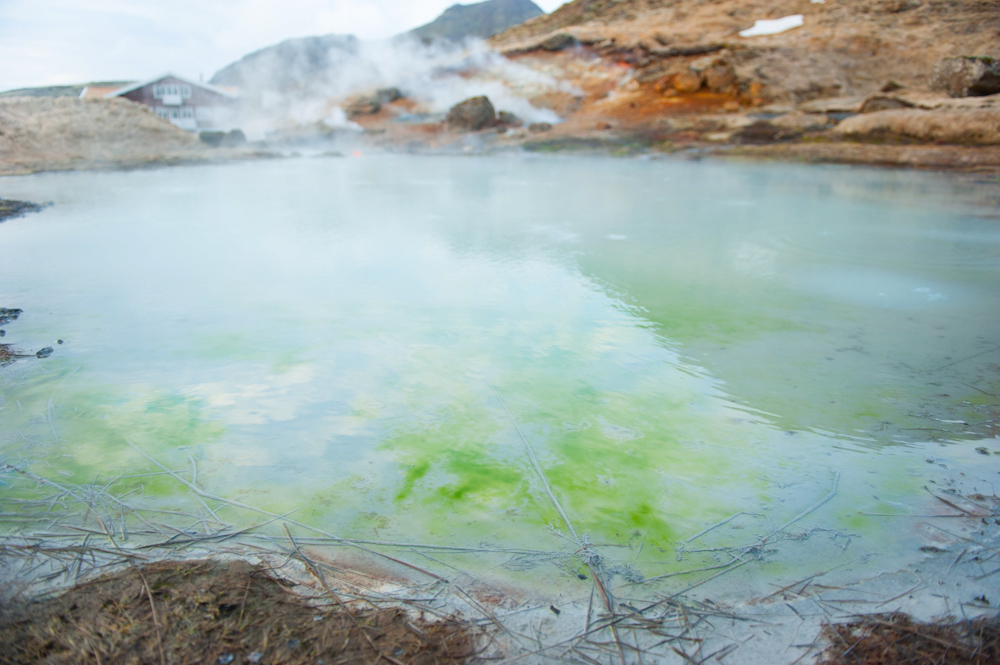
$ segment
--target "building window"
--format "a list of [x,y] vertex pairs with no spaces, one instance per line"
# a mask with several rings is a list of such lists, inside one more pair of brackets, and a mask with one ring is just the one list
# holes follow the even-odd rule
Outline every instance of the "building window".
[[159,99],[170,96],[179,97],[186,99],[190,98],[192,94],[191,86],[180,84],[161,84],[153,86],[154,98]]
[[162,107],[156,107],[155,112],[158,116],[166,120],[170,120],[170,109]]
[[194,107],[182,107],[180,110],[180,117],[186,119],[194,119],[195,115]]

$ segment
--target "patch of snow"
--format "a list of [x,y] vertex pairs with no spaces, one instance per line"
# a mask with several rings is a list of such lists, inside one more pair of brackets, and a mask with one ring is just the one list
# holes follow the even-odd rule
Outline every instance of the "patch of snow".
[[742,37],[749,37],[778,34],[797,27],[801,27],[804,23],[804,18],[802,14],[797,14],[771,20],[756,20],[753,27],[738,33]]

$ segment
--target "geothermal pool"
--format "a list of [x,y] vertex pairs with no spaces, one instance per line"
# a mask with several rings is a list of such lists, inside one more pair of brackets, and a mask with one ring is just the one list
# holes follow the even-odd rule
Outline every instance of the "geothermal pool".
[[[908,520],[885,517],[948,510],[929,493],[963,482],[963,491],[992,495],[1000,481],[1000,183],[972,176],[833,167],[597,158],[369,156],[305,159],[114,173],[50,174],[0,180],[2,196],[54,204],[40,213],[0,223],[0,305],[25,310],[2,340],[28,352],[54,345],[54,356],[0,367],[0,456],[56,483],[113,485],[153,508],[197,513],[200,505],[171,475],[158,475],[157,460],[207,490],[346,538],[517,551],[509,560],[422,558],[420,566],[454,565],[532,588],[591,589],[580,559],[543,557],[544,551],[599,547],[615,586],[661,576],[658,591],[682,590],[716,569],[747,558],[742,593],[762,593],[773,580],[840,566],[858,576],[896,569],[919,556],[931,537]],[[23,484],[3,482],[0,502],[22,496]],[[771,551],[750,546],[766,533],[776,534]],[[7,521],[6,533],[40,528]]]

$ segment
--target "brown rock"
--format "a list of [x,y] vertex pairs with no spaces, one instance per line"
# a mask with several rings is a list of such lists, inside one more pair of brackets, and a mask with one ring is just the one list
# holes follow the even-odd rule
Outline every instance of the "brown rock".
[[540,42],[539,46],[543,49],[550,52],[559,51],[572,46],[576,45],[577,41],[571,34],[565,33],[558,33]]
[[719,63],[711,67],[704,72],[706,86],[713,92],[718,93],[725,93],[729,91],[737,81],[736,73],[733,67],[726,63]]
[[1000,144],[1000,109],[932,110],[906,109],[884,111],[854,116],[844,120],[832,130],[837,134],[859,139],[871,138],[876,139],[894,136],[905,137],[919,142],[988,145]]
[[703,84],[703,78],[700,74],[691,70],[685,70],[674,77],[674,87],[678,92],[686,94],[694,93],[700,90]]
[[945,91],[952,97],[984,96],[1000,93],[1000,62],[989,57],[969,56],[962,56],[941,59],[936,65],[931,76],[930,85],[931,89]]
[[528,126],[528,130],[534,133],[538,133],[550,131],[554,127],[549,123],[542,122],[540,123],[533,123]]
[[352,119],[364,115],[368,115],[378,113],[381,109],[382,104],[377,94],[375,95],[360,95],[349,98],[344,103],[342,107],[348,117]]
[[487,96],[481,96],[465,100],[451,108],[447,116],[447,123],[455,128],[468,131],[475,131],[494,126],[496,122],[496,111]]
[[900,99],[883,95],[873,95],[865,100],[858,109],[858,113],[869,113],[888,110],[895,110],[907,108],[912,108],[913,104]]
[[767,144],[790,139],[796,138],[798,134],[793,130],[786,129],[765,121],[758,121],[745,127],[733,134],[732,139],[739,144]]
[[498,112],[498,124],[511,127],[521,127],[523,123],[520,118],[513,113],[502,110]]

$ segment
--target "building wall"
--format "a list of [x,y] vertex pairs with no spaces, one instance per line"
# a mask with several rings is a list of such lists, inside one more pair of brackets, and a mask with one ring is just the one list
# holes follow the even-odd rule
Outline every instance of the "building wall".
[[[191,131],[206,130],[224,130],[231,129],[236,119],[237,102],[233,99],[215,92],[173,77],[166,77],[120,96],[144,105],[150,110],[180,127]],[[179,91],[180,95],[163,95],[162,85],[171,87],[170,92]]]

